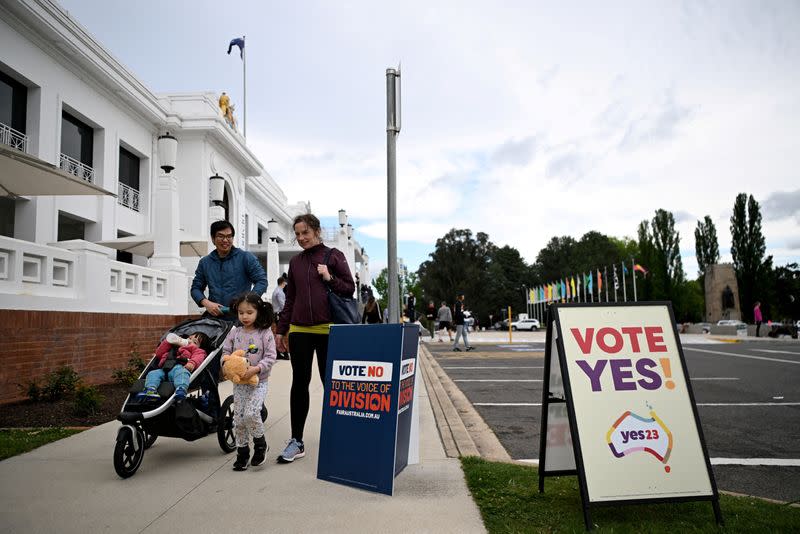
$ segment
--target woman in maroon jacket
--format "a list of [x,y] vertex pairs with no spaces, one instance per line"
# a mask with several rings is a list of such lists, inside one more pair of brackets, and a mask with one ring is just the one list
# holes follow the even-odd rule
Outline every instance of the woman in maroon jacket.
[[[342,252],[336,249],[330,249],[322,243],[320,223],[317,217],[311,214],[305,214],[295,217],[293,225],[297,242],[304,250],[290,260],[287,284],[285,288],[286,300],[277,326],[276,345],[279,352],[291,352],[293,379],[290,396],[290,404],[292,435],[285,449],[277,460],[282,463],[288,463],[304,456],[303,431],[309,408],[309,386],[312,374],[313,354],[317,353],[317,365],[320,377],[324,384],[327,357],[328,335],[331,319],[327,294],[327,288],[343,296],[352,296],[355,286],[346,260]],[[331,250],[327,265],[323,264],[326,253]]]

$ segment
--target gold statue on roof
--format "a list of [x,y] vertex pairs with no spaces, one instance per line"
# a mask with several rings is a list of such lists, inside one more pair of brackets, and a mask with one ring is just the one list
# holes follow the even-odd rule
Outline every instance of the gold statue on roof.
[[219,107],[222,114],[225,120],[229,127],[236,131],[237,131],[237,122],[235,117],[233,113],[235,110],[235,106],[230,103],[230,99],[228,95],[223,91],[219,98]]

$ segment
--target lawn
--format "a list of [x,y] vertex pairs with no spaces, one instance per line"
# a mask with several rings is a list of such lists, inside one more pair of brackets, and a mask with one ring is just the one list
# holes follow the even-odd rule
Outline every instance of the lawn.
[[6,429],[0,430],[0,460],[4,460],[13,456],[27,452],[51,442],[56,441],[77,433],[81,431],[80,429],[48,428],[21,428],[19,429]]
[[[462,463],[468,486],[480,510],[488,533],[522,533],[532,532],[561,533],[585,531],[577,477],[548,477],[545,482],[545,493],[538,493],[538,470],[534,467],[486,461],[475,457],[463,457]],[[800,508],[766,502],[755,498],[720,495],[720,504],[725,524],[722,528],[717,527],[711,504],[707,502],[639,505],[597,506],[590,510],[596,532],[630,533],[723,532],[800,532]]]

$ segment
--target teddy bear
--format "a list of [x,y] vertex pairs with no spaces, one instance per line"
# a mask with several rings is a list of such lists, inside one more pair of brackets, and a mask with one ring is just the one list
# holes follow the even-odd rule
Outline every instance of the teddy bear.
[[240,378],[246,371],[249,365],[249,361],[244,356],[245,352],[240,349],[229,355],[223,356],[222,361],[223,365],[222,370],[224,378],[231,381],[236,384],[240,384],[257,385],[259,381],[258,375],[254,375],[245,381]]

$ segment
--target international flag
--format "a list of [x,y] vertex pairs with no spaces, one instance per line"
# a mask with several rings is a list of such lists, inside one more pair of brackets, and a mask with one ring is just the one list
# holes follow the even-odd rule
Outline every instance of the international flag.
[[590,294],[593,294],[593,277],[591,271],[586,277],[586,285],[587,289]]
[[560,295],[562,299],[566,297],[567,294],[566,285],[564,281],[564,279],[563,279],[560,281],[561,289]]
[[230,55],[233,47],[236,46],[240,49],[240,58],[244,59],[243,58],[243,51],[245,46],[245,42],[244,37],[238,37],[231,40],[229,44],[227,54]]
[[598,293],[602,292],[603,282],[601,273],[598,268],[597,273],[597,279],[598,289]]
[[635,264],[633,268],[633,269],[636,273],[636,271],[643,273],[645,276],[647,275],[649,271],[641,265],[639,264]]
[[575,297],[577,296],[576,289],[575,280],[574,276],[570,279],[572,296]]
[[615,263],[613,266],[614,286],[615,291],[617,291],[620,287],[619,280],[616,268],[616,267]]
[[628,274],[629,271],[628,270],[624,262],[621,262],[622,269],[623,275],[623,277]]

